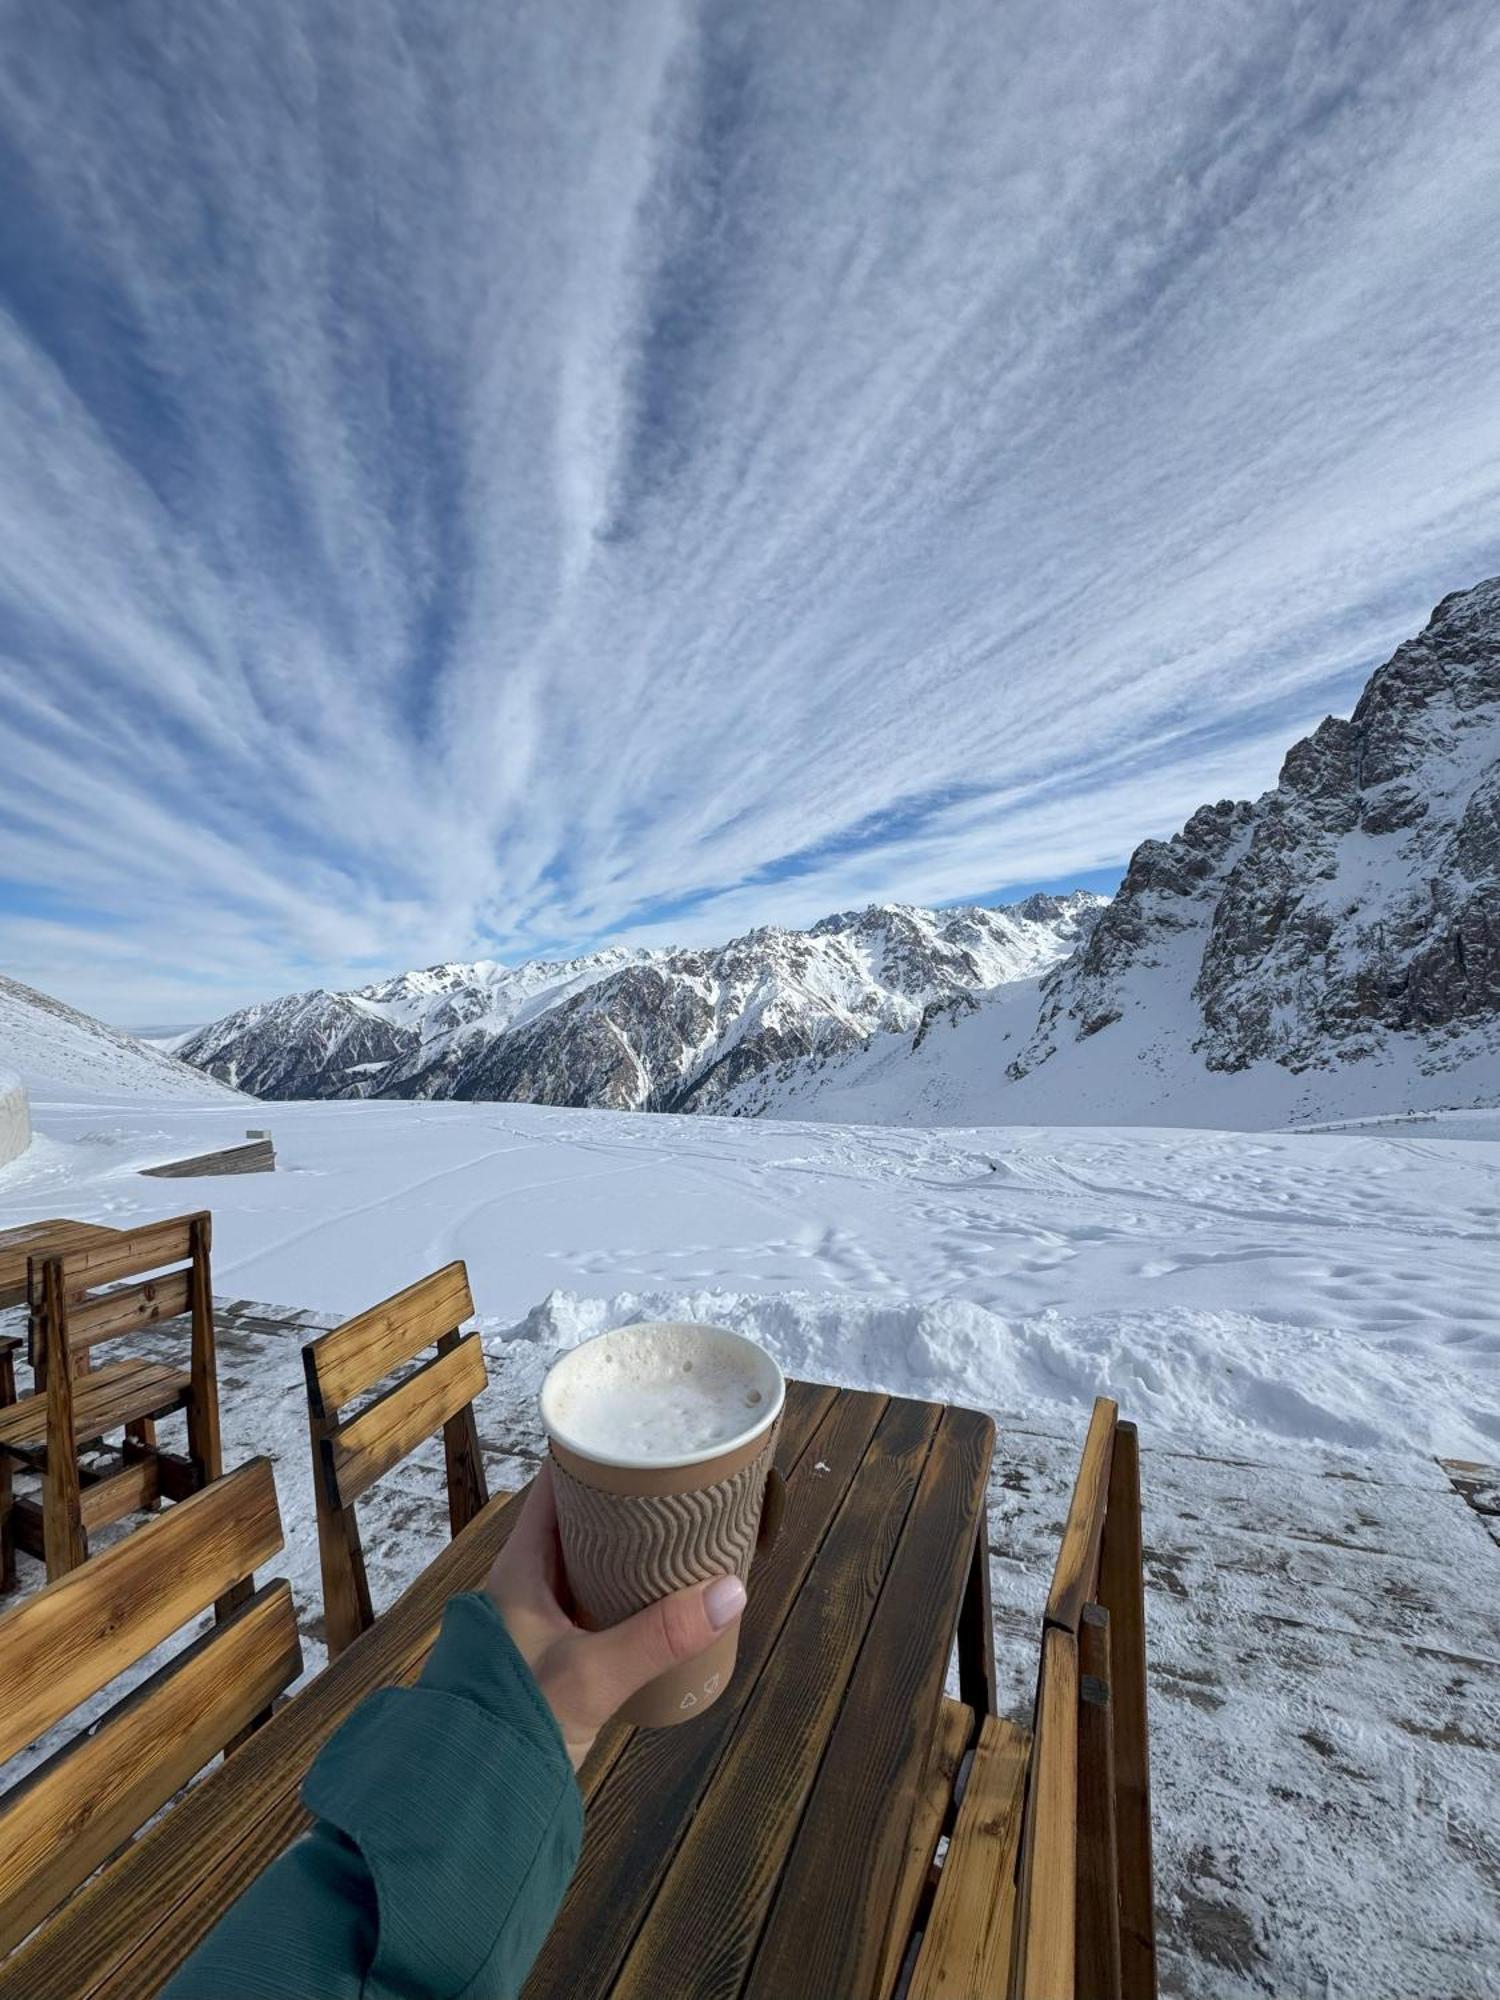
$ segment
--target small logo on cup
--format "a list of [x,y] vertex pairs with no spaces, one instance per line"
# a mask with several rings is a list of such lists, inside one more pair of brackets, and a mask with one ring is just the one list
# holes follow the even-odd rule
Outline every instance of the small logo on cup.
[[683,1697],[679,1705],[681,1709],[687,1709],[696,1706],[697,1698],[695,1694],[689,1691]]
[[721,1675],[716,1673],[704,1683],[703,1691],[706,1696],[714,1694],[720,1687]]

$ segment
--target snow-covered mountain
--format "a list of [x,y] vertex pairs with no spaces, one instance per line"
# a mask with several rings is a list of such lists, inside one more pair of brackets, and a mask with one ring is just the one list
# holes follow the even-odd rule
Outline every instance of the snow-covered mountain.
[[1144,1064],[1174,1086],[1272,1064],[1295,1077],[1362,1066],[1429,1097],[1452,1084],[1451,1102],[1479,1091],[1500,1102],[1500,577],[1442,600],[1426,628],[1372,674],[1350,720],[1329,718],[1287,754],[1277,785],[1258,800],[1203,806],[1170,841],[1146,841],[1136,850],[1120,892],[1075,953],[1043,981],[1038,1023],[1008,1065],[1011,1080],[1030,1079],[1038,1116],[1084,1061],[1079,1045],[1098,1041],[1086,1064]]
[[0,976],[0,1067],[15,1071],[34,1094],[69,1096],[80,1089],[94,1095],[233,1101],[237,1094],[197,1070],[151,1046],[22,983]]
[[260,1097],[450,1097],[629,1109],[755,1111],[785,1077],[894,1033],[916,1037],[945,1012],[970,1004],[974,995],[1037,974],[1071,950],[1096,919],[1105,899],[1083,892],[1064,897],[1036,896],[1014,906],[933,911],[884,905],[829,917],[805,932],[764,927],[721,947],[687,950],[611,950],[561,963],[447,965],[409,973],[349,993],[319,990],[249,1007],[199,1031],[181,1047],[182,1058]]

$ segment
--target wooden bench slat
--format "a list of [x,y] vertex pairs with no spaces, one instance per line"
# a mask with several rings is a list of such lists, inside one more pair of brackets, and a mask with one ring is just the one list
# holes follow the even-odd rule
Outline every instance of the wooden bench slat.
[[[90,1243],[61,1253],[64,1291],[70,1300],[83,1291],[189,1260],[192,1254],[192,1224],[209,1221],[208,1211],[201,1211],[117,1233],[113,1239]],[[33,1255],[33,1266],[43,1260]]]
[[1121,1967],[1115,1815],[1116,1809],[1112,1706],[1110,1696],[1110,1631],[1107,1611],[1095,1604],[1085,1605],[1079,1632],[1079,1658],[1077,1894],[1075,1931],[1077,1980],[1080,1991],[1099,2000],[1121,2000]]
[[31,1742],[280,1549],[282,1538],[271,1464],[261,1457],[172,1507],[151,1524],[54,1581],[0,1617],[0,1656],[5,1662],[5,1700],[0,1705],[0,1761]]
[[315,1396],[315,1415],[327,1417],[444,1334],[461,1326],[475,1312],[464,1263],[457,1260],[315,1340],[306,1349],[309,1391]]
[[35,1771],[0,1807],[0,1953],[11,1949],[278,1695],[301,1670],[301,1650],[290,1586],[280,1579],[259,1589],[238,1611],[171,1660],[113,1709],[91,1735],[81,1737]]
[[1121,1990],[1124,2000],[1155,2000],[1157,1980],[1149,1787],[1146,1648],[1138,1437],[1135,1424],[1121,1421],[1116,1429],[1105,1534],[1100,1563],[1099,1598],[1110,1617],[1111,1688],[1116,1796],[1116,1832],[1121,1934]]
[[1044,1631],[1029,1793],[1023,1829],[1018,1915],[1018,1956],[1014,1986],[1015,2000],[1069,2000],[1075,1991],[1078,1651],[1075,1635],[1057,1626]]
[[979,1741],[908,1992],[908,2000],[1003,2000],[1009,1983],[1016,1899],[1016,1875],[1031,1734],[1005,1718],[987,1717],[982,1724]]
[[488,1382],[481,1338],[476,1332],[393,1387],[323,1443],[325,1458],[334,1482],[334,1505],[350,1507],[377,1479],[485,1390]]
[[158,1469],[154,1457],[144,1457],[114,1473],[83,1486],[80,1497],[81,1516],[85,1529],[90,1531],[108,1525],[130,1513],[146,1509],[159,1495]]
[[1107,1500],[1117,1406],[1111,1399],[1099,1398],[1095,1401],[1046,1607],[1045,1623],[1061,1627],[1076,1636],[1083,1605],[1093,1597]]
[[106,1339],[188,1312],[190,1301],[190,1271],[185,1269],[149,1278],[74,1306],[68,1313],[68,1335],[70,1351],[78,1352]]
[[[867,1392],[817,1393],[817,1427],[799,1443],[794,1429],[803,1399],[813,1394],[805,1385],[789,1383],[776,1463],[787,1480],[787,1506],[781,1534],[774,1548],[756,1560],[749,1582],[754,1616],[742,1631],[739,1658],[728,1688],[705,1714],[684,1728],[638,1731],[591,1803],[584,1847],[568,1896],[524,1988],[525,2000],[572,2000],[573,1995],[610,1993],[616,1973],[672,1859],[652,1837],[662,1823],[687,1823],[718,1776],[724,1753],[792,1610],[889,1409],[888,1398]],[[589,1920],[590,1911],[609,1910],[608,1925]]]
[[143,1177],[168,1178],[213,1177],[275,1170],[276,1163],[273,1145],[270,1139],[264,1138],[137,1169]]
[[[165,1413],[186,1392],[190,1377],[163,1364],[126,1359],[74,1379],[72,1395],[75,1439],[81,1444],[91,1443],[110,1431],[149,1415]],[[47,1397],[39,1392],[0,1410],[0,1444],[20,1450],[45,1446],[47,1427]]]
[[933,1867],[937,1847],[954,1795],[956,1781],[974,1731],[974,1711],[965,1704],[945,1698],[911,1825],[901,1879],[895,1897],[884,1962],[875,1990],[876,2000],[888,2000],[900,1974],[922,1898]]

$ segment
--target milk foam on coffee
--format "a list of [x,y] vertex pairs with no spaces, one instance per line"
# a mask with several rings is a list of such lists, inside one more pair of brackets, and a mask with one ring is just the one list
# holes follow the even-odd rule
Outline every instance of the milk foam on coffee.
[[587,1342],[558,1363],[543,1390],[543,1416],[548,1428],[576,1451],[615,1464],[676,1463],[713,1452],[761,1427],[775,1414],[783,1394],[779,1370],[764,1350],[726,1329],[677,1323],[655,1323],[620,1329]]

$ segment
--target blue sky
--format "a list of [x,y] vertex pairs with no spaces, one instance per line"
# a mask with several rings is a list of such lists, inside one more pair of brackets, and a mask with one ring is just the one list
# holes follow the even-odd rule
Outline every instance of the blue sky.
[[447,958],[570,952],[607,939],[704,941],[881,897],[938,903],[1116,875],[1138,838],[1170,832],[1203,800],[1264,789],[1292,738],[1334,709],[1440,596],[1500,567],[1500,14],[1492,5],[1180,0],[600,0],[557,8],[355,0],[47,3],[0,11],[0,891],[0,968],[122,1023],[198,1021],[259,995]]

